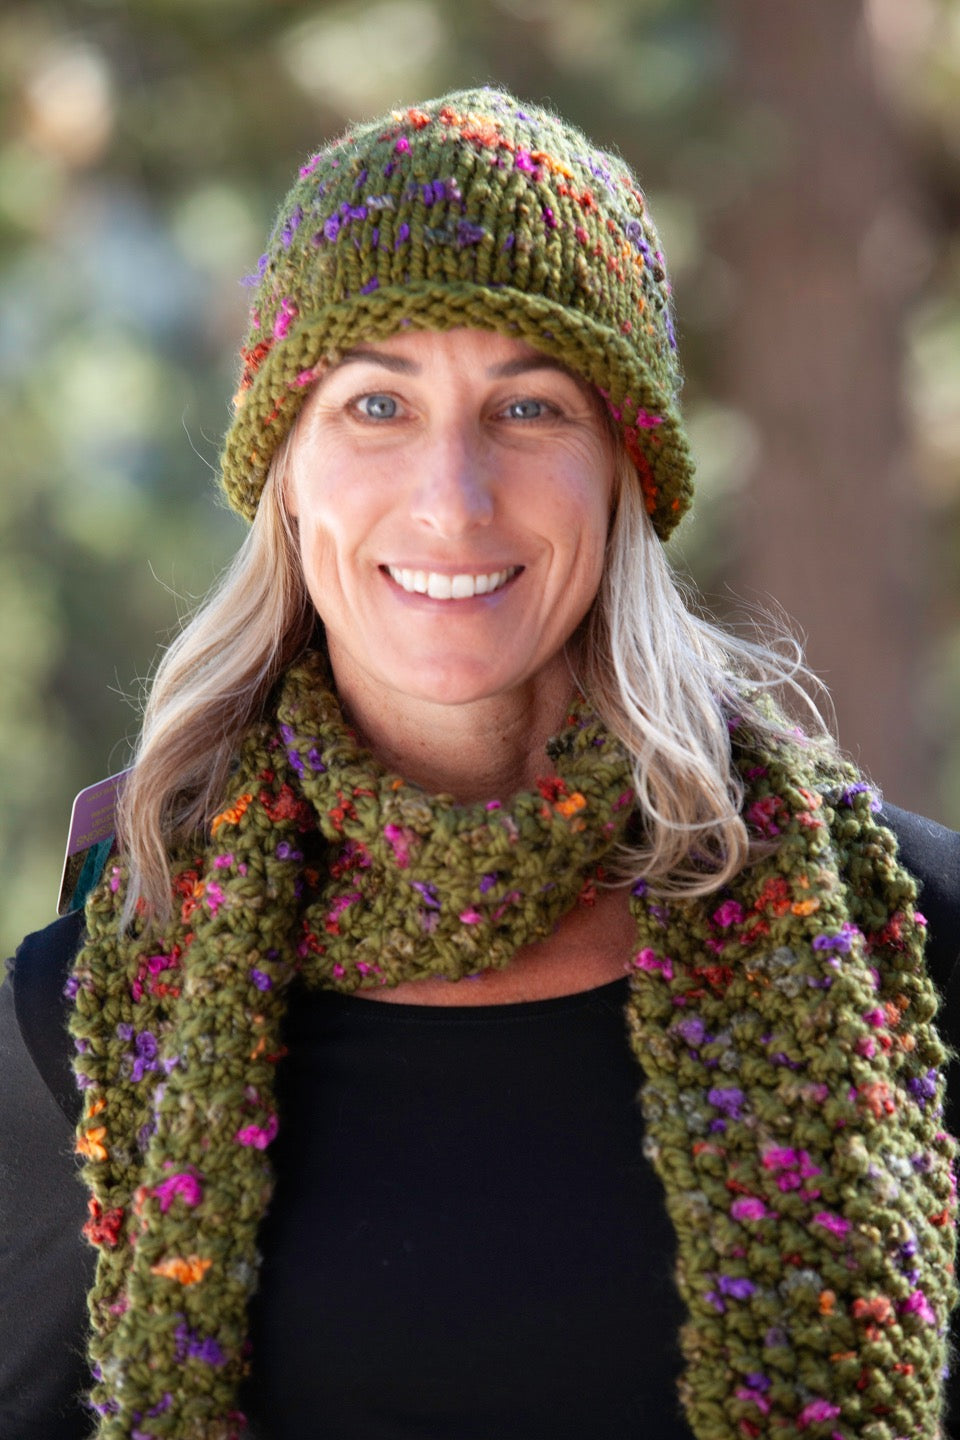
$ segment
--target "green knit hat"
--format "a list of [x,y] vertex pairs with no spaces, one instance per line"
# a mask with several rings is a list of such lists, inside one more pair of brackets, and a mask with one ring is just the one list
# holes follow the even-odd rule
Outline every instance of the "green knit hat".
[[350,129],[307,161],[282,206],[267,250],[258,265],[249,331],[241,351],[243,368],[222,460],[223,484],[232,507],[252,520],[272,457],[292,424],[310,386],[326,366],[359,341],[379,341],[407,327],[435,330],[464,326],[495,331],[518,338],[560,360],[598,389],[621,429],[656,531],[665,540],[690,504],[693,468],[678,409],[680,376],[663,255],[641,191],[625,162],[598,150],[578,131],[549,112],[494,89],[457,92]]

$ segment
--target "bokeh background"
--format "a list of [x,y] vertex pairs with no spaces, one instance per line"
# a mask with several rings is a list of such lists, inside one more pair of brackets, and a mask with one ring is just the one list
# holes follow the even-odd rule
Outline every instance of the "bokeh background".
[[126,763],[143,684],[158,651],[237,545],[242,527],[216,500],[215,473],[247,298],[243,287],[297,162],[345,123],[461,85],[496,82],[567,113],[600,144],[619,149],[639,172],[666,243],[687,376],[684,404],[701,473],[697,516],[683,527],[674,557],[724,616],[777,600],[807,640],[809,659],[834,694],[841,740],[895,801],[960,826],[960,200],[960,5],[951,0],[363,0],[341,5],[278,0],[5,1],[0,18],[0,927],[3,951],[53,916],[72,794]]

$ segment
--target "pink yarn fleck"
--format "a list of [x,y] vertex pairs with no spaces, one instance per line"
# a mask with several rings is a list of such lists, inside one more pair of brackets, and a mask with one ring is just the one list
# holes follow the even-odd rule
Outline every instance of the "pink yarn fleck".
[[224,902],[225,898],[225,894],[221,886],[217,883],[212,881],[207,883],[204,894],[204,899],[206,904],[212,915],[216,915],[219,909]]
[[202,1187],[196,1176],[189,1172],[180,1172],[169,1177],[154,1188],[152,1193],[160,1202],[161,1211],[166,1213],[175,1198],[179,1195],[189,1207],[193,1207],[200,1203],[203,1195]]
[[294,320],[298,313],[298,308],[294,300],[289,297],[283,297],[274,322],[273,331],[274,338],[281,339],[286,337]]
[[900,1314],[916,1314],[927,1324],[936,1325],[937,1321],[936,1315],[922,1290],[915,1290],[908,1298],[897,1307]]
[[384,828],[384,835],[392,850],[398,869],[408,869],[410,856],[409,842],[412,837],[411,833],[403,828],[392,823],[388,823]]
[[814,1223],[818,1224],[840,1238],[846,1237],[851,1227],[850,1222],[842,1217],[826,1211],[821,1211],[814,1215]]
[[635,956],[633,963],[637,968],[650,972],[659,971],[666,980],[671,980],[674,974],[672,960],[668,957],[660,958],[652,948],[646,947]]
[[251,1125],[241,1128],[234,1138],[242,1145],[263,1150],[272,1142],[278,1132],[278,1119],[276,1114],[271,1114],[266,1126]]
[[773,1213],[767,1209],[766,1205],[761,1199],[752,1197],[740,1197],[732,1203],[730,1212],[733,1219],[740,1221],[759,1220]]
[[739,1387],[736,1392],[737,1398],[746,1402],[755,1404],[762,1414],[767,1415],[771,1408],[771,1402],[756,1391],[745,1387]]
[[797,1420],[798,1428],[804,1429],[811,1424],[835,1419],[841,1412],[840,1407],[824,1399],[815,1399],[807,1404],[800,1413]]
[[743,908],[737,901],[730,899],[721,904],[713,913],[712,919],[718,926],[725,928],[742,922],[744,918]]

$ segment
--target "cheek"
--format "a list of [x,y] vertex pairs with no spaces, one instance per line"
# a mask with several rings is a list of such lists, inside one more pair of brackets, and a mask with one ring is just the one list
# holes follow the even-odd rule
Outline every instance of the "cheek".
[[597,537],[591,545],[589,552],[584,558],[579,589],[581,617],[587,614],[595,602],[602,581],[606,557],[606,547],[601,537]]
[[569,521],[571,533],[576,536],[570,574],[570,599],[581,619],[590,609],[600,588],[607,559],[609,535],[612,517],[609,500],[610,486],[595,483],[588,492],[584,491],[582,506],[572,509]]
[[591,482],[582,484],[568,509],[570,533],[576,536],[577,563],[584,573],[599,576],[603,566],[612,520],[611,486],[605,479],[595,475]]
[[315,514],[305,512],[301,509],[297,522],[297,546],[304,583],[316,610],[323,620],[327,618],[325,613],[337,591],[337,578],[339,567],[337,563],[337,547],[334,539]]
[[363,550],[375,520],[356,504],[343,505],[343,489],[333,489],[322,497],[314,490],[309,502],[302,505],[298,526],[298,550],[303,578],[314,607],[322,620],[329,625],[336,624],[338,617],[356,617],[365,612],[370,604],[370,587],[375,579],[375,568]]

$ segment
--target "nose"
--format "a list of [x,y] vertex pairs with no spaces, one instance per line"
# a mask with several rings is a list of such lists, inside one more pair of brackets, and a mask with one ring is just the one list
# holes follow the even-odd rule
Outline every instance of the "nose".
[[433,441],[424,445],[421,460],[422,468],[413,498],[413,515],[416,520],[443,538],[454,538],[491,523],[494,513],[494,498],[488,468],[481,453],[479,438],[458,429],[435,437]]

